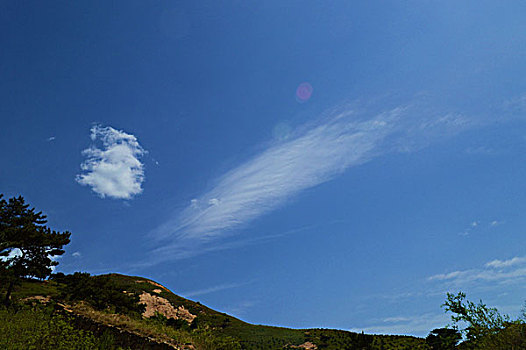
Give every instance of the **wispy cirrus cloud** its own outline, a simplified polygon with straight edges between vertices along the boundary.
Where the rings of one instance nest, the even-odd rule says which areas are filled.
[[[413,315],[391,316],[375,322],[371,325],[369,325],[359,328],[354,326],[350,331],[359,332],[363,331],[370,334],[386,334],[417,335],[424,336],[429,333],[430,330],[447,324],[449,317],[443,313],[439,314],[435,313],[424,313],[426,314]]]
[[[122,199],[129,199],[142,192],[142,184],[144,180],[144,167],[140,159],[146,152],[141,146],[135,136],[108,126],[94,125],[91,129],[91,139],[94,144],[82,152],[87,159],[80,165],[83,173],[76,176],[76,180],[79,184],[88,186],[102,198],[108,197]],[[94,143],[98,141],[102,145],[99,149]]]
[[[193,297],[212,293],[225,290],[241,287],[249,284],[253,282],[251,281],[247,281],[249,282],[231,283],[227,283],[209,287],[192,291],[182,292],[178,293],[186,297]]]
[[[518,265],[526,265],[526,257],[522,256],[524,257],[514,257],[510,259],[504,260],[502,260],[496,259],[485,264],[486,267],[495,268],[506,268]]]
[[[156,250],[158,259],[169,258],[196,242],[199,244],[230,235],[255,219],[278,208],[301,192],[332,179],[351,167],[365,163],[377,156],[392,152],[404,152],[413,150],[421,146],[438,135],[447,135],[461,130],[470,124],[469,120],[463,116],[454,114],[428,115],[422,116],[422,110],[409,105],[388,109],[382,112],[368,114],[363,111],[348,110],[330,115],[321,121],[299,129],[284,141],[272,145],[252,158],[219,177],[212,189],[191,201],[188,206],[154,231],[154,236],[160,239],[169,239],[171,242]]]
[[[442,281],[452,286],[466,288],[464,287],[480,284],[484,285],[490,283],[506,284],[519,282],[526,280],[526,257],[514,257],[503,261],[498,259],[487,262],[483,267],[463,270],[454,271],[447,273],[433,275],[428,278],[429,281]]]

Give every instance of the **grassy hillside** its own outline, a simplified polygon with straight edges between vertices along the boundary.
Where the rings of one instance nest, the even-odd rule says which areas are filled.
[[[25,280],[13,295],[13,307],[0,310],[0,334],[6,335],[0,340],[0,348],[13,349],[193,349],[201,350],[240,349],[254,350],[295,349],[394,349],[427,349],[424,339],[414,337],[369,335],[336,330],[317,329],[301,330],[248,324],[234,317],[211,309],[199,303],[178,296],[159,284],[144,278],[114,274],[98,276],[77,273],[73,275],[56,275],[48,281]]]

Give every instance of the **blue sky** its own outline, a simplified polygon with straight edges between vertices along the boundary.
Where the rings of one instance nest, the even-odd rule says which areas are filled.
[[[526,275],[525,228],[526,122],[526,4],[521,1],[478,1],[315,1],[85,2],[0,1],[0,95],[0,191],[8,197],[20,194],[48,215],[51,227],[72,232],[72,241],[60,262],[59,271],[118,272],[150,277],[180,294],[253,323],[299,327],[327,327],[372,332],[422,335],[449,322],[441,307],[446,291],[465,291],[474,301],[479,299],[515,315],[523,304]]]

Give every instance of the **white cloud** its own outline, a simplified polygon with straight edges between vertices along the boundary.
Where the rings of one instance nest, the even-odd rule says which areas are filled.
[[[57,262],[61,259],[62,259],[63,256],[61,255],[56,255],[54,256],[50,255],[48,256],[52,261]],[[52,272],[54,273],[56,270],[56,266],[52,266],[51,269]]]
[[[73,253],[72,252],[72,256],[76,258],[81,257],[81,253],[77,251]]]
[[[396,316],[394,317],[388,317],[384,319],[383,318],[383,322],[388,323],[393,323],[406,322],[411,320],[411,318],[404,316]]]
[[[20,249],[19,248],[15,248],[10,250],[7,256],[0,256],[0,260],[5,261],[12,259],[16,257],[22,256],[22,253]],[[4,252],[7,250],[0,250],[0,251]]]
[[[216,198],[213,198],[209,200],[208,203],[210,205],[219,205],[220,201]]]
[[[253,282],[245,282],[241,283],[234,283],[222,284],[202,289],[192,291],[184,292],[178,293],[186,297],[193,297],[212,293],[224,290],[236,288],[252,283]]]
[[[512,266],[524,264],[526,263],[526,257],[514,257],[514,258],[506,260],[501,260],[497,259],[492,261],[485,264],[486,267],[499,268],[511,267]]]
[[[187,259],[203,253],[209,253],[235,249],[246,246],[261,244],[265,244],[288,235],[294,234],[311,229],[314,226],[306,226],[276,234],[254,237],[232,240],[227,240],[211,245],[206,242],[202,242],[193,240],[180,240],[174,243],[163,245],[162,247],[155,249],[154,253],[149,256],[146,261],[142,261],[131,265],[137,268],[142,268],[155,265],[162,261],[169,259],[172,260],[178,260]]]
[[[306,126],[294,132],[285,140],[274,144],[252,158],[229,171],[218,179],[214,187],[191,202],[187,208],[175,214],[172,218],[155,230],[154,235],[160,239],[170,239],[174,241],[172,252],[177,252],[181,246],[189,246],[183,242],[193,240],[202,242],[232,234],[235,230],[245,226],[255,219],[281,206],[301,192],[332,179],[351,167],[362,164],[377,156],[392,152],[410,151],[423,146],[434,138],[442,137],[459,131],[468,126],[470,122],[462,116],[453,114],[439,115],[430,114],[422,116],[422,111],[412,106],[404,106],[369,115],[361,112],[348,111],[332,114],[321,122]],[[167,244],[157,252],[169,253],[171,247]]]
[[[376,324],[366,326],[361,328],[353,327],[350,331],[359,332],[364,331],[365,333],[374,334],[388,334],[411,335],[426,336],[433,328],[442,327],[449,322],[449,318],[446,314],[426,313],[427,314],[405,316],[407,315],[389,317],[382,320]]]
[[[107,196],[112,198],[129,199],[142,192],[142,184],[144,180],[144,167],[140,159],[146,152],[140,145],[135,136],[115,129],[111,127],[104,127],[96,125],[91,128],[91,138],[93,142],[100,141],[103,147],[99,148],[94,144],[89,148],[84,150],[83,154],[88,158],[81,164],[82,174],[77,175],[76,180],[79,184],[90,186],[93,191],[103,198]]]
[[[496,259],[485,264],[483,268],[477,268],[455,271],[447,273],[433,275],[428,278],[429,281],[442,281],[458,287],[463,287],[471,285],[493,283],[504,284],[515,283],[525,279],[526,277],[526,257],[515,257],[508,260],[500,260]]]
[[[500,152],[496,150],[487,146],[479,146],[477,147],[471,147],[467,148],[464,152],[469,155],[473,155],[477,156],[482,155],[482,156],[487,155],[487,156],[496,155]]]
[[[250,309],[254,306],[258,304],[258,302],[253,300],[243,300],[245,301],[241,301],[234,305],[228,306],[224,309],[229,314],[234,315],[239,317],[242,316]]]
[[[274,209],[304,189],[315,186],[332,178],[350,166],[363,163],[372,157],[376,146],[396,125],[396,121],[400,116],[402,109],[395,109],[368,121],[352,121],[351,113],[341,114],[323,124],[309,130],[287,142],[271,147],[247,162],[235,168],[220,178],[215,188],[197,199],[199,203],[209,203],[205,208],[198,208],[192,204],[173,220],[161,228],[161,234],[167,235],[175,233],[183,237],[200,238],[214,237],[247,223],[257,217]],[[384,125],[375,122],[384,119],[390,124]]]
[[[46,141],[50,142],[55,140],[57,138],[54,136],[52,136],[48,138],[47,137]]]

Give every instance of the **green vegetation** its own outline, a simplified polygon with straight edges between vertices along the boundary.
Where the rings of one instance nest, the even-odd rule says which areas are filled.
[[[72,318],[55,313],[51,308],[40,306],[33,306],[31,307],[27,306],[20,306],[16,309],[12,308],[0,308],[0,349],[24,350],[35,349],[52,349],[63,350],[76,349],[80,350],[107,349],[123,349],[115,345],[114,337],[107,333],[97,338],[92,332],[78,329],[74,325]]]
[[[91,277],[89,273],[74,272],[76,273],[67,276],[62,273],[55,274],[51,276],[51,280],[59,283],[62,287],[60,296],[62,300],[70,302],[85,301],[98,310],[107,310],[115,313],[134,314],[139,315],[143,313],[145,308],[143,304],[139,304],[139,296],[136,294],[125,294],[123,291],[110,276],[95,276]]]
[[[446,302],[443,305],[446,311],[452,313],[452,320],[455,325],[455,329],[460,329],[467,339],[457,347],[460,349],[474,349],[505,350],[526,349],[526,324],[524,316],[515,320],[506,315],[501,315],[499,311],[495,308],[489,308],[481,301],[477,304],[466,299],[466,295],[460,291],[457,295],[448,293]],[[464,329],[460,327],[464,325]]]
[[[432,350],[452,350],[456,349],[458,344],[462,338],[461,333],[457,329],[445,328],[433,329],[426,338],[426,342]]]

